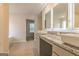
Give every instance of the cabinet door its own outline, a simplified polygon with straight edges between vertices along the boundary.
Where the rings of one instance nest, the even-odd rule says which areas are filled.
[[[75,56],[73,54],[67,51],[62,48],[59,47],[55,45],[53,45],[53,52],[56,52],[57,55],[62,56]],[[53,54],[54,56],[54,53]]]
[[[42,39],[40,37],[40,56],[51,56],[52,54],[52,45],[48,43]]]

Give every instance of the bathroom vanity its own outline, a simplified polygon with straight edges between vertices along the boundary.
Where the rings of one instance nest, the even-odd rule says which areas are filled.
[[[35,52],[34,51],[35,55],[42,56],[79,56],[79,23],[76,22],[79,22],[78,18],[79,19],[78,15],[77,15],[78,13],[76,12],[78,12],[77,10],[78,6],[77,5],[79,4],[74,5],[76,6],[76,10],[75,11],[77,14],[75,14],[73,18],[73,16],[74,12],[73,11],[74,9],[73,8],[74,4],[70,4],[64,3],[66,4],[59,3],[61,4],[58,4],[53,8],[47,12],[43,15],[43,19],[42,19],[43,21],[43,25],[42,23],[43,27],[43,30],[45,31],[43,31],[38,32],[35,36],[36,36],[35,39],[35,48],[34,46],[35,50],[34,48]],[[74,19],[75,16],[76,19]],[[53,29],[51,30],[48,29]],[[46,31],[44,30],[46,30],[48,31]]]
[[[49,31],[51,32],[46,32],[42,33],[44,32],[39,32],[37,33],[37,37],[36,42],[39,42],[34,44],[38,45],[36,47],[35,45],[36,49],[35,52],[36,50],[36,55],[41,56],[78,56],[79,54],[79,34],[75,32],[70,32],[56,31]]]

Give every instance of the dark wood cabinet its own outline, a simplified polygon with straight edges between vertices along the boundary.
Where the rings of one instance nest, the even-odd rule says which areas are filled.
[[[40,56],[51,56],[52,54],[52,45],[48,43],[42,39],[40,39]]]

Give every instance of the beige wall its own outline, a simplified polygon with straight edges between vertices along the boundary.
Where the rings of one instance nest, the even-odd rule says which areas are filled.
[[[36,16],[35,21],[35,31],[34,35],[36,35],[34,37],[36,40],[37,32],[42,30],[42,12],[40,12],[40,14]]]
[[[39,16],[38,14],[35,20],[35,26],[37,31],[42,30],[42,12],[40,12]]]
[[[29,15],[25,14],[10,14],[9,17],[9,36],[10,36],[15,38],[14,42],[26,42],[26,19],[28,19],[35,20],[35,16],[31,15],[27,14]]]
[[[8,11],[8,4],[0,4],[0,53],[8,53],[9,51],[8,50],[9,48],[8,41],[9,43],[8,38],[8,23],[9,25],[8,21],[9,23],[8,18],[8,14],[9,16]]]
[[[75,28],[79,28],[79,14],[77,12],[75,15],[75,19],[74,24]]]

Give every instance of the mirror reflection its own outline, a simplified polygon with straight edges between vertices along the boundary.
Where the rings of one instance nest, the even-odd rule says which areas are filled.
[[[53,27],[56,28],[62,28],[66,29],[68,25],[67,22],[68,24],[68,4],[64,3],[61,3],[57,5],[53,10]]]
[[[48,11],[45,16],[45,27],[46,29],[51,28],[51,11]]]

